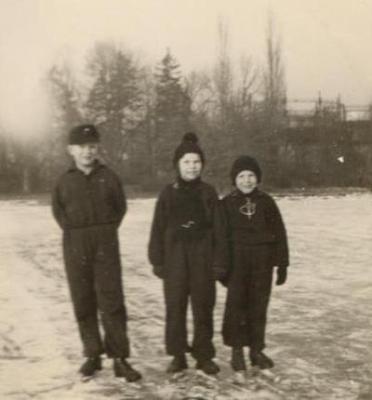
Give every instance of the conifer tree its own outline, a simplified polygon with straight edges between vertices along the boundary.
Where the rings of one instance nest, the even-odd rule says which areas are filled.
[[[190,122],[191,112],[191,102],[189,97],[181,82],[181,78],[179,66],[168,49],[166,53],[159,65],[155,76],[156,80],[155,95],[155,134],[156,174],[159,179],[169,178],[172,168],[171,162],[174,149],[181,139],[183,134],[191,128]]]

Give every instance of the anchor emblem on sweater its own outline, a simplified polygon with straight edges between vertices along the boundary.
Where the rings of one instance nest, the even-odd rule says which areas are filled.
[[[245,204],[239,208],[239,212],[244,215],[251,219],[254,214],[255,214],[256,210],[256,204],[253,202],[252,202],[250,198],[247,198]]]
[[[181,227],[186,228],[184,229],[188,229],[192,227],[195,223],[195,221],[189,220],[188,222],[181,225]]]

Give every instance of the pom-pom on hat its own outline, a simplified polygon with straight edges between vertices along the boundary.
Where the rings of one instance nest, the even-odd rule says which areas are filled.
[[[69,135],[69,145],[80,145],[88,143],[97,143],[100,141],[100,137],[99,133],[97,129],[94,125],[90,124],[85,124],[76,126],[70,130]]]
[[[190,153],[194,153],[199,154],[200,157],[203,164],[204,164],[205,160],[204,158],[204,154],[202,150],[198,144],[198,138],[196,134],[192,132],[188,132],[184,134],[182,141],[178,147],[176,149],[174,154],[173,161],[174,166],[176,166],[178,162],[185,154]]]
[[[231,169],[230,175],[232,180],[232,184],[235,185],[235,181],[238,174],[245,170],[253,171],[257,178],[257,182],[260,183],[262,178],[262,172],[260,167],[256,159],[252,157],[245,155],[237,158],[234,162]]]

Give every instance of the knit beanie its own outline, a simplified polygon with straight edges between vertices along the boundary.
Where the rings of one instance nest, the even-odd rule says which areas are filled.
[[[90,143],[98,143],[100,140],[100,136],[98,131],[94,125],[90,124],[82,124],[84,125],[79,125],[72,128],[69,133],[69,145],[80,145]]]
[[[232,183],[235,187],[235,181],[238,174],[243,171],[246,170],[252,171],[256,176],[257,178],[257,182],[260,183],[262,178],[262,172],[260,167],[256,159],[252,157],[245,155],[237,158],[234,162],[231,169],[230,175],[232,180]]]
[[[198,142],[198,138],[195,133],[191,132],[186,132],[188,133],[185,133],[182,140],[180,144],[176,149],[174,154],[173,161],[174,166],[177,166],[178,161],[186,154],[189,153],[195,153],[199,155],[204,166],[205,159],[204,158],[204,154],[201,148],[199,147]]]

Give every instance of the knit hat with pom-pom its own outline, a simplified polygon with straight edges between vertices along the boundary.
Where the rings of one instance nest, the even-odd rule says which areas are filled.
[[[204,153],[198,144],[198,138],[195,133],[191,132],[188,132],[184,134],[182,141],[178,147],[176,149],[174,154],[173,161],[174,166],[177,166],[178,161],[186,154],[189,153],[195,153],[199,155],[203,164],[205,163]]]

